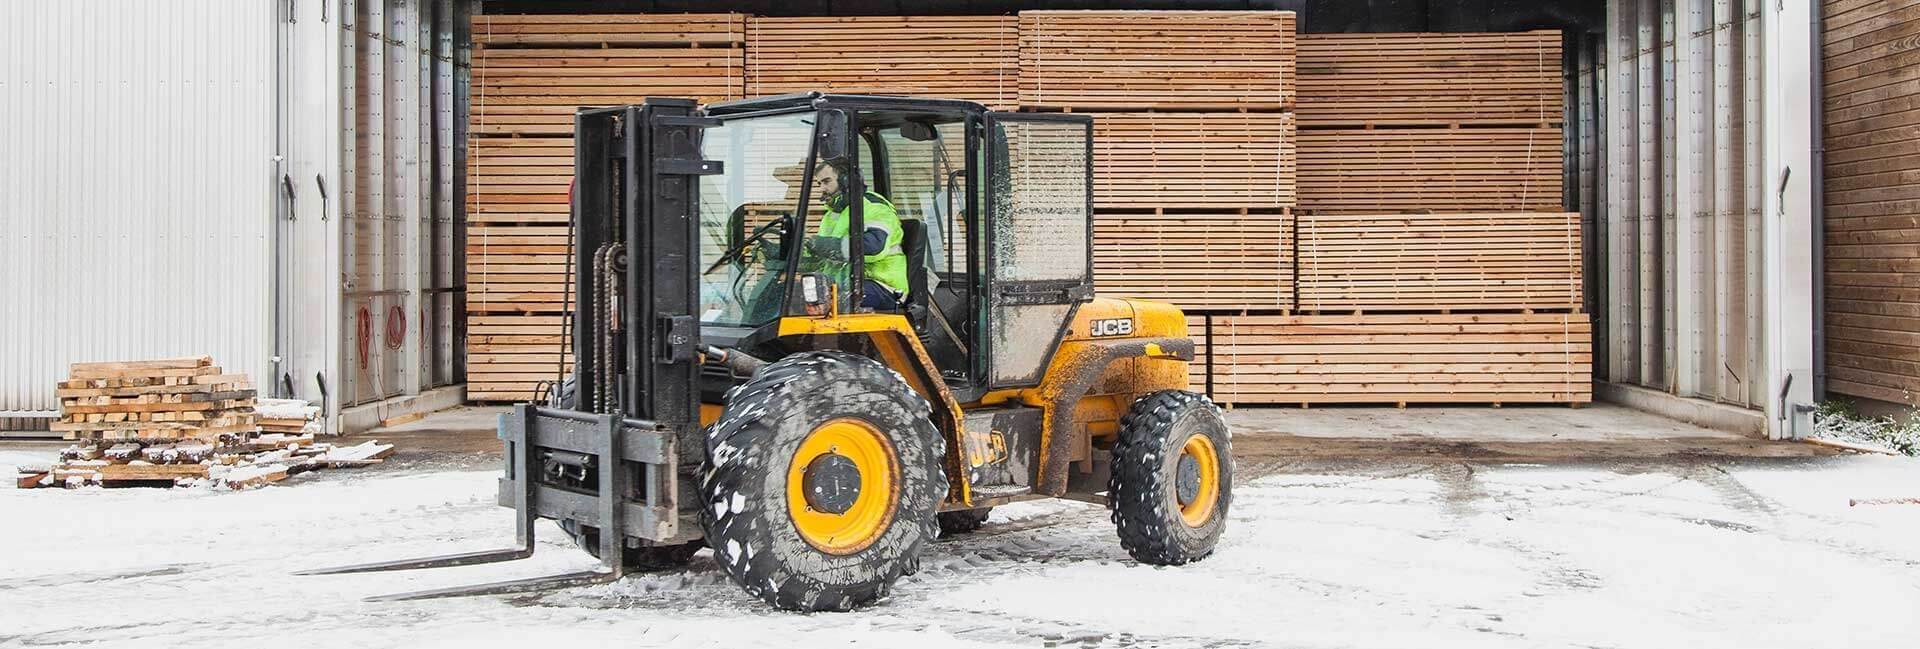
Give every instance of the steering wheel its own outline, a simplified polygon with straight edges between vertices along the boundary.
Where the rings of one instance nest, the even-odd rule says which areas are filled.
[[[714,263],[705,270],[702,274],[709,274],[727,264],[734,262],[743,262],[748,248],[757,243],[762,243],[765,238],[777,230],[784,230],[786,223],[791,217],[784,215],[782,217],[768,222],[758,227],[738,244],[719,257]]]

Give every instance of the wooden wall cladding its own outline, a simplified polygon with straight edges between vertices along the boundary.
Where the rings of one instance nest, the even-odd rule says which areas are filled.
[[[1100,295],[1166,301],[1187,309],[1285,309],[1293,305],[1293,216],[1282,213],[1264,214],[1173,213],[1131,214],[1097,213],[1095,221],[1095,284]]]
[[[747,93],[749,97],[812,91],[915,96],[976,101],[996,109],[1010,109],[1018,102],[1019,56],[1018,20],[1012,16],[872,16],[811,18],[752,18],[747,26]]]
[[[1477,128],[1471,129],[1411,128],[1403,129],[1366,129],[1298,130],[1297,141],[1299,205],[1316,213],[1544,211],[1561,209],[1563,177],[1562,136],[1559,128]]]
[[[1292,12],[1179,11],[1020,11],[1020,105],[1032,108],[1066,108],[1078,110],[1138,110],[1155,108],[1285,110],[1294,102],[1295,20]]]
[[[1287,113],[1104,113],[1095,115],[1095,207],[1138,208],[1274,208],[1295,205],[1295,162],[1293,116]]]
[[[1422,404],[1586,403],[1591,401],[1591,325],[1585,314],[1452,314],[1368,315],[1226,316],[1189,317],[1191,334],[1199,344],[1193,385],[1203,390],[1210,361],[1212,399],[1227,404],[1324,404],[1331,403]]]
[[[1579,309],[1582,297],[1581,256],[1581,223],[1579,213],[1514,212],[1465,214],[1303,215],[1296,218],[1299,262],[1298,303],[1302,310]]]
[[[1303,127],[1426,125],[1547,125],[1564,121],[1562,37],[1557,29],[1511,33],[1422,33],[1312,34],[1299,36],[1299,97],[1296,110]]]
[[[629,15],[484,15],[474,16],[470,131],[476,135],[571,135],[572,116],[578,107],[636,104],[647,96],[695,98],[703,102],[739,98],[745,93],[745,16],[741,14],[633,14]]]
[[[1825,328],[1828,390],[1841,394],[1920,407],[1920,108],[1920,4],[1920,0],[1829,0],[1822,3],[1823,13],[1826,271]]]

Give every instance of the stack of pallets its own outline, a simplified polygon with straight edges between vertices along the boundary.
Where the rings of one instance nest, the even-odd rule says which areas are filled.
[[[762,96],[812,91],[857,94],[902,95],[975,101],[997,109],[1011,108],[1017,101],[1019,76],[1017,22],[1012,16],[864,16],[856,17],[756,17],[749,20],[747,34],[747,95]]]
[[[1292,307],[1291,207],[1295,204],[1293,130],[1295,18],[1291,12],[1190,11],[1029,11],[1020,13],[1020,103],[1024,110],[1091,113],[1095,121],[1095,280],[1102,294],[1169,301],[1188,309],[1282,309]]]
[[[540,381],[552,380],[567,361],[560,315],[567,309],[568,189],[573,167],[573,115],[579,108],[639,103],[647,97],[689,97],[705,102],[741,98],[745,88],[746,17],[741,14],[625,14],[621,15],[484,15],[474,17],[473,89],[468,162],[468,224],[466,243],[468,291],[468,396],[476,401],[520,401],[532,398]]]
[[[67,439],[92,440],[139,440],[174,439],[207,440],[242,438],[259,431],[254,410],[256,393],[246,375],[225,373],[206,356],[123,362],[74,363],[70,367],[70,378],[58,384],[56,393],[63,407],[59,421],[50,425],[51,430],[64,432]]]

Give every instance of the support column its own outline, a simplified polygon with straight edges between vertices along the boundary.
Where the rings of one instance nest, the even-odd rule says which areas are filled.
[[[1813,265],[1813,248],[1822,242],[1813,240],[1812,161],[1812,102],[1811,73],[1813,46],[1809,27],[1811,2],[1762,2],[1760,23],[1763,52],[1762,168],[1764,187],[1761,219],[1764,293],[1762,312],[1765,325],[1764,357],[1770,395],[1765,404],[1770,439],[1798,438],[1810,434],[1809,408],[1814,400],[1813,318],[1818,305],[1813,300],[1817,269]]]

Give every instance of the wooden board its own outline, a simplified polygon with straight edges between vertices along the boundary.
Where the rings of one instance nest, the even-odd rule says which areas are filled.
[[[1555,29],[1508,33],[1373,33],[1300,35],[1298,46],[1299,71],[1297,112],[1302,128],[1415,125],[1506,125],[1535,126],[1562,123],[1564,113],[1561,33]]]
[[[1018,20],[1012,16],[864,16],[856,17],[754,17],[747,27],[747,96],[762,96],[811,91],[865,94],[906,95],[975,101],[997,109],[1011,109],[1018,101],[1019,59]]]
[[[1828,390],[1842,395],[1920,406],[1920,0],[1829,0],[1822,2],[1825,172],[1825,333]]]
[[[1151,108],[1285,110],[1294,103],[1295,18],[1292,12],[1242,11],[1020,11],[1020,103],[1023,107],[1086,110],[1139,110]]]
[[[1405,128],[1401,129],[1299,130],[1297,137],[1299,207],[1314,213],[1372,214],[1402,212],[1554,211],[1562,209],[1562,134],[1559,128]]]
[[[1591,401],[1592,369],[1591,326],[1585,314],[1482,314],[1460,315],[1415,314],[1409,315],[1280,316],[1240,315],[1190,316],[1190,334],[1198,343],[1194,386],[1205,386],[1210,361],[1212,399],[1227,404],[1283,404],[1364,403],[1382,404],[1445,403],[1585,403]]]
[[[1190,209],[1195,208],[1275,208],[1295,204],[1295,177],[1293,119],[1288,113],[1108,113],[1095,115],[1095,207]]]
[[[693,98],[705,102],[741,97],[745,87],[745,16],[741,14],[624,14],[620,15],[484,15],[474,16],[470,131],[477,136],[516,135],[571,135],[574,112],[580,107],[634,104],[649,96]]]
[[[543,381],[549,382],[571,370],[570,341],[563,334],[563,317],[559,315],[496,315],[471,316],[467,342],[468,364],[468,399],[475,401],[504,402],[527,401],[537,396],[537,386]]]
[[[1292,216],[1283,213],[1205,212],[1184,211],[1153,214],[1097,213],[1094,225],[1095,283],[1102,296],[1151,299],[1169,302],[1185,308],[1277,309],[1293,307]]]
[[[1299,271],[1298,304],[1302,310],[1578,309],[1581,305],[1581,226],[1579,213],[1523,213],[1340,215],[1304,215],[1297,218]]]

